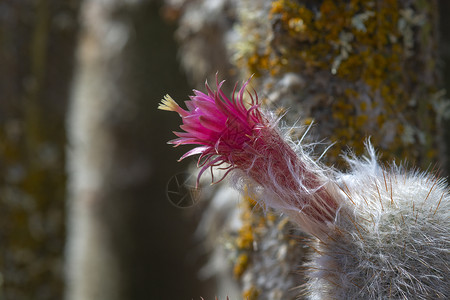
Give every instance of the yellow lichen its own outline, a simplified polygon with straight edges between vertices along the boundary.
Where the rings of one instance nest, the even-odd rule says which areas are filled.
[[[239,229],[239,234],[236,240],[236,243],[239,249],[247,249],[245,250],[251,249],[253,241],[253,235],[252,228],[250,224],[246,224]],[[247,219],[250,217],[243,217]]]
[[[332,116],[337,125],[329,138],[355,147],[359,155],[363,150],[363,140],[369,135],[377,137],[382,131],[373,131],[376,125],[381,129],[386,122],[391,122],[390,128],[400,133],[402,122],[415,122],[414,111],[408,109],[407,104],[415,90],[410,87],[412,83],[418,80],[418,76],[404,67],[408,61],[411,42],[407,43],[404,35],[399,26],[399,21],[402,17],[403,4],[395,0],[386,0],[375,2],[367,0],[337,1],[326,0],[313,9],[300,2],[292,0],[279,0],[273,2],[270,12],[270,19],[279,24],[284,32],[277,28],[281,46],[266,45],[263,63],[252,63],[252,70],[264,74],[266,61],[271,68],[271,76],[294,71],[305,75],[314,74],[322,70],[328,70],[349,84],[344,91],[333,95],[332,108]],[[392,150],[392,155],[386,154],[387,158],[392,158],[400,151],[402,155],[410,159],[419,159],[414,153],[407,154],[409,145],[403,144],[402,139],[395,137],[386,150]],[[365,85],[369,88],[363,90],[372,101],[371,105],[380,109],[377,116],[368,117],[368,102],[358,102],[360,91]],[[398,119],[399,114],[404,114],[402,120]],[[382,98],[382,102],[374,100]],[[428,149],[425,153],[432,153]]]
[[[233,272],[236,278],[240,278],[248,266],[249,260],[248,254],[244,253],[242,254],[240,254],[235,261]]]
[[[248,300],[254,300],[258,299],[260,293],[256,287],[252,286],[252,287],[244,291],[242,294],[243,299]]]

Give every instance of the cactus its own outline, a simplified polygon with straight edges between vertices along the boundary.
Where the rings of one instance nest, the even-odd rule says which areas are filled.
[[[448,279],[450,256],[449,222],[448,213],[450,206],[449,192],[444,180],[434,175],[412,171],[393,165],[388,168],[382,167],[377,161],[373,148],[368,144],[369,157],[364,159],[346,158],[352,167],[350,173],[337,173],[336,184],[341,191],[342,205],[333,223],[329,227],[328,236],[315,242],[313,247],[317,250],[306,267],[306,273],[310,279],[306,290],[312,299],[448,299],[450,295],[450,283]]]
[[[315,250],[303,269],[308,280],[301,291],[310,299],[412,299],[450,298],[450,285],[446,276],[449,272],[450,250],[449,222],[450,194],[445,181],[437,176],[408,170],[394,164],[388,168],[379,164],[374,150],[370,143],[366,143],[368,157],[358,158],[348,154],[345,159],[351,168],[346,174],[326,167],[315,160],[304,145],[290,141],[287,129],[279,128],[279,120],[260,108],[257,93],[249,94],[252,104],[246,105],[244,97],[248,80],[231,100],[221,91],[222,83],[217,82],[217,91],[213,91],[207,84],[207,94],[197,91],[186,104],[188,110],[183,109],[167,95],[158,108],[177,112],[184,122],[181,128],[186,132],[175,132],[178,138],[170,143],[177,145],[191,144],[199,145],[181,158],[199,154],[200,177],[207,168],[219,167],[233,173],[233,184],[237,189],[250,194],[263,208],[271,208],[286,215],[303,231],[313,236],[307,245]]]

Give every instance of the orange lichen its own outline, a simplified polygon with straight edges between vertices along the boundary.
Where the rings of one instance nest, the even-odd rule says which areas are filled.
[[[234,263],[236,263],[234,265],[233,272],[235,276],[235,277],[240,278],[248,266],[249,260],[248,254],[244,253],[238,256]]]
[[[246,224],[239,229],[239,234],[236,240],[236,244],[239,249],[245,249],[247,250],[251,249],[253,241],[253,235],[252,228],[250,224]],[[245,220],[249,218],[244,216]]]
[[[420,158],[405,150],[409,147],[398,135],[404,122],[416,122],[415,110],[408,108],[408,103],[415,91],[411,86],[416,82],[419,86],[418,77],[408,65],[409,61],[407,36],[401,30],[399,23],[402,17],[402,9],[410,9],[396,0],[385,0],[376,2],[365,0],[354,0],[346,2],[326,0],[314,8],[292,0],[273,1],[269,17],[274,25],[273,29],[275,36],[274,42],[267,44],[263,54],[255,53],[247,59],[248,71],[261,75],[270,70],[271,77],[288,72],[299,72],[303,75],[313,77],[323,70],[328,70],[347,85],[343,92],[334,92],[332,106],[332,118],[337,124],[329,139],[338,140],[353,146],[358,154],[363,151],[363,140],[370,134],[374,139],[382,140],[381,131],[374,128],[382,128],[386,122],[391,122],[389,129],[398,132],[385,148],[397,156],[399,149],[404,157],[416,160]],[[358,100],[363,91],[372,101],[362,103]],[[369,118],[369,105],[378,108],[378,112]],[[409,24],[416,30],[420,30],[420,24]],[[424,94],[434,92],[431,86]],[[393,155],[386,154],[386,158],[393,158]],[[428,117],[433,116],[428,108]],[[399,113],[404,116],[399,120]],[[428,142],[424,147],[431,147]]]
[[[258,299],[260,293],[256,287],[251,287],[243,292],[242,295],[243,299],[248,300],[254,300]]]

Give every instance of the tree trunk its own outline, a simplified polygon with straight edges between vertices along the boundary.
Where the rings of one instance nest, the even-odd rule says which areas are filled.
[[[178,31],[182,61],[195,80],[198,73],[215,72],[214,66],[223,66],[216,57],[198,54],[206,51],[224,54],[222,60],[231,62],[232,68],[218,75],[221,79],[230,77],[227,73],[238,74],[245,80],[253,74],[251,84],[259,94],[262,103],[282,115],[289,125],[295,124],[308,126],[314,121],[308,136],[312,140],[335,144],[327,150],[324,160],[340,169],[347,168],[340,155],[350,149],[360,156],[365,152],[364,142],[370,137],[384,162],[407,160],[417,167],[427,169],[438,161],[446,162],[443,121],[448,111],[448,102],[442,89],[438,53],[438,2],[414,0],[347,1],[251,0],[222,0],[211,6],[207,0],[180,1],[166,0],[167,4],[180,10],[180,27]],[[264,214],[251,206],[251,200],[247,208],[241,209],[243,226],[238,230],[225,229],[227,247],[235,257],[233,269],[241,284],[244,299],[288,299],[297,297],[295,287],[303,282],[297,278],[293,279],[296,269],[284,269],[268,280],[264,280],[266,273],[260,270],[276,270],[284,265],[297,266],[303,258],[298,255],[286,255],[282,260],[260,258],[274,257],[273,252],[292,244],[296,245],[286,251],[291,254],[303,247],[290,239],[292,235],[286,229],[278,229],[269,221],[257,222]],[[239,240],[251,235],[258,249],[241,247]],[[200,47],[208,42],[208,37],[216,27],[222,40],[211,42],[210,48]],[[266,244],[277,244],[279,248],[262,253]],[[208,237],[217,245],[217,233]],[[279,230],[276,241],[269,233]],[[325,147],[315,147],[318,155]],[[302,137],[298,133],[293,132],[294,139]],[[195,14],[202,9],[209,13]],[[256,228],[247,225],[258,223]],[[229,228],[221,223],[219,228]],[[224,195],[220,189],[216,195]],[[212,198],[219,203],[218,196]],[[229,215],[236,213],[230,209]],[[287,287],[292,282],[298,283]]]
[[[2,248],[0,259],[0,299],[61,299],[63,292],[63,256],[65,221],[65,132],[64,128],[66,108],[73,68],[73,51],[76,39],[77,27],[78,1],[41,0],[37,1],[1,1],[0,6],[0,63],[2,70],[0,75],[0,243]]]
[[[161,136],[161,129],[168,120],[162,121],[156,108],[164,90],[173,85],[183,88],[183,79],[177,75],[173,57],[175,53],[170,28],[164,25],[158,15],[158,5],[146,2],[101,1],[85,0],[81,12],[82,27],[77,55],[78,63],[70,110],[69,133],[69,216],[67,256],[68,300],[86,299],[179,299],[196,295],[196,283],[192,281],[196,272],[195,262],[187,266],[186,249],[191,248],[192,225],[183,221],[181,211],[171,206],[165,195],[166,183],[173,174],[175,157],[165,158],[167,147],[162,141],[169,135]]]

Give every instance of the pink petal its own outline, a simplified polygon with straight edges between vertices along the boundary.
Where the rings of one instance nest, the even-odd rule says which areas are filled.
[[[200,146],[202,147],[197,147],[185,153],[178,161],[180,161],[186,158],[187,157],[199,154],[201,154],[209,148],[211,147],[205,146]]]
[[[216,132],[220,132],[224,130],[226,128],[225,126],[225,122],[219,122],[210,118],[202,116],[200,116],[199,119],[200,123],[206,128],[212,130]]]

